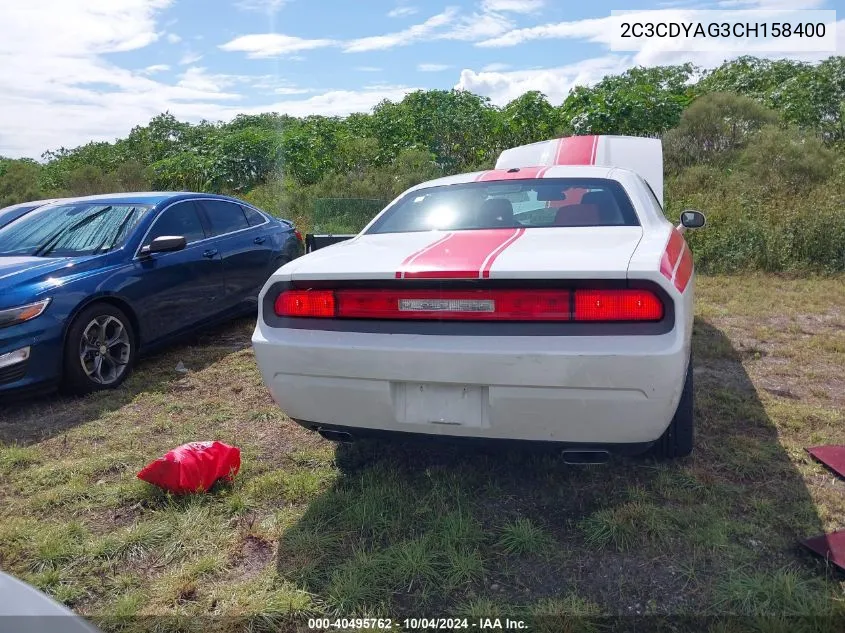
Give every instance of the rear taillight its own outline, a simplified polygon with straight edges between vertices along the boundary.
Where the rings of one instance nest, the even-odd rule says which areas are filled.
[[[660,299],[652,291],[636,289],[600,290],[585,289],[569,290],[532,289],[528,290],[416,290],[350,289],[328,290],[284,290],[276,299],[274,309],[278,316],[291,317],[405,320],[520,321],[658,321],[663,318],[664,308]]]
[[[279,294],[275,301],[274,310],[277,315],[283,317],[296,317],[329,318],[336,316],[336,302],[334,292],[330,290],[288,290]]]
[[[578,321],[660,321],[663,316],[663,304],[655,294],[647,290],[633,289],[584,290],[580,289],[575,291],[575,303],[574,318]]]
[[[296,238],[300,243],[303,242],[303,237],[301,233],[298,229],[294,229],[294,234]]]

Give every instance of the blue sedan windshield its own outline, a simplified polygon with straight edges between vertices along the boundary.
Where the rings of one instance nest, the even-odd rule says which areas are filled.
[[[151,206],[131,204],[96,204],[88,202],[44,207],[30,213],[0,229],[0,256],[77,256],[101,253],[120,246]]]

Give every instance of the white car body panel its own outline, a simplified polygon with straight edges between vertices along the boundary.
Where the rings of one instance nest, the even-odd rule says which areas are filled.
[[[659,200],[662,196],[662,158],[659,179],[654,168],[640,165],[638,173],[612,165],[550,165],[543,163],[559,144],[557,140],[504,152],[499,163],[520,168],[518,175],[484,172],[462,174],[420,184],[393,201],[383,213],[410,191],[487,179],[591,177],[615,180],[625,187],[641,226],[541,227],[522,229],[479,268],[477,279],[506,280],[615,280],[619,283],[653,282],[661,288],[675,316],[669,331],[647,334],[474,336],[288,327],[269,325],[267,293],[281,284],[335,281],[403,279],[414,266],[414,254],[434,249],[448,231],[366,234],[372,223],[354,239],[312,252],[280,268],[265,285],[259,301],[260,312],[252,341],[261,373],[274,398],[290,417],[314,427],[325,425],[375,431],[398,431],[446,436],[549,441],[594,445],[651,443],[666,430],[680,399],[690,353],[694,283],[691,257],[680,233],[666,220],[640,173],[650,170],[651,188]],[[621,137],[595,137],[596,152],[603,161],[650,163],[656,140]],[[636,157],[638,146],[647,160]]]

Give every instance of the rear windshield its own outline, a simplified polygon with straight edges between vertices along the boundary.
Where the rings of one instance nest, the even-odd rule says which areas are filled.
[[[533,179],[490,182],[480,182],[424,188],[411,192],[383,214],[366,233],[387,233],[435,230],[463,230],[522,227],[639,226],[639,221],[630,200],[621,185],[616,181],[605,179],[563,179]]]

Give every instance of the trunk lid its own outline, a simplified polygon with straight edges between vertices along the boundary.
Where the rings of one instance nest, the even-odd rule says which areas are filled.
[[[455,231],[449,232],[433,231],[363,235],[311,253],[292,262],[291,279],[295,281],[335,279],[339,280],[408,279],[552,279],[624,279],[632,256],[644,232],[640,226],[614,226],[609,227],[556,227]]]

